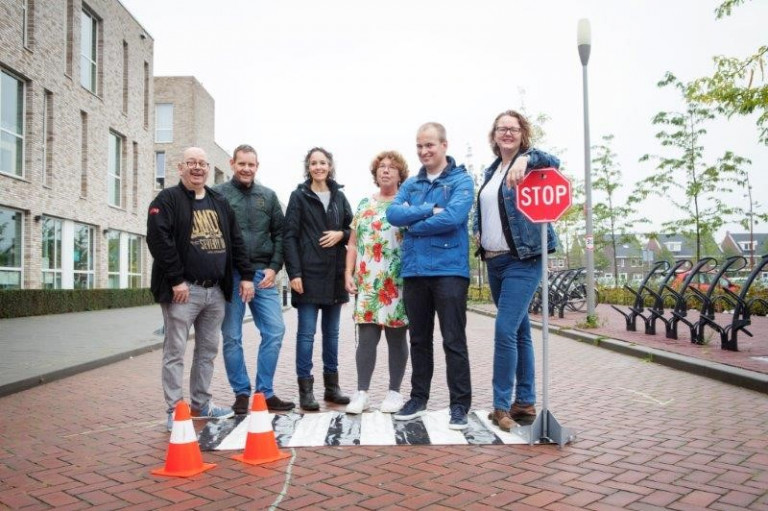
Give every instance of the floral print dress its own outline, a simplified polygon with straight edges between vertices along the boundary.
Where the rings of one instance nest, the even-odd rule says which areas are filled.
[[[356,235],[357,256],[355,266],[355,279],[358,290],[354,311],[354,322],[359,323],[371,323],[389,327],[402,327],[408,325],[402,295],[403,283],[401,275],[401,246],[403,238],[402,230],[391,225],[386,218],[386,210],[392,201],[380,201],[373,197],[361,200],[350,227]]]

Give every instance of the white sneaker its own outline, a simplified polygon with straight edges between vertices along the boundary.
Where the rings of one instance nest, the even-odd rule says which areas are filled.
[[[380,411],[383,413],[393,413],[398,412],[402,408],[404,403],[404,399],[402,395],[398,392],[390,390],[382,402],[380,406]]]
[[[358,390],[353,396],[349,403],[346,407],[346,413],[353,414],[359,414],[368,409],[369,407],[369,399],[366,391],[362,391]]]

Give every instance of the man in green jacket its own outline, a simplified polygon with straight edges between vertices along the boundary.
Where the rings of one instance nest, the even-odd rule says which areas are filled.
[[[255,182],[255,178],[259,165],[256,150],[249,145],[240,145],[235,150],[230,163],[234,177],[228,182],[218,185],[213,189],[225,197],[233,209],[245,243],[249,259],[257,271],[254,277],[255,293],[253,300],[248,303],[256,327],[261,335],[256,367],[255,392],[264,393],[269,411],[287,411],[294,408],[294,403],[281,400],[274,392],[273,381],[285,329],[279,292],[274,279],[283,265],[283,232],[284,216],[275,192]],[[226,304],[225,315],[222,326],[224,362],[230,384],[236,397],[232,408],[236,414],[248,414],[251,388],[242,345],[242,327],[245,310],[245,302],[235,300]],[[235,286],[239,276],[234,274]]]

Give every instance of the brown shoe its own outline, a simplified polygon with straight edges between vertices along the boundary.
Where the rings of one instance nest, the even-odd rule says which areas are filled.
[[[489,419],[503,431],[509,432],[515,423],[510,416],[508,411],[506,410],[495,409],[492,413],[489,414]]]
[[[509,411],[509,415],[514,419],[529,417],[536,417],[536,410],[534,404],[523,404],[516,402],[514,402]]]

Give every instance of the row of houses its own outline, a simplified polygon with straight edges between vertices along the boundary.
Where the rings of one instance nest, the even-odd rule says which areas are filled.
[[[214,100],[194,77],[156,77],[153,73],[154,39],[118,0],[0,0],[0,233],[0,288],[115,288],[148,287],[150,258],[145,242],[147,206],[158,190],[179,182],[174,165],[183,148],[193,145],[205,148],[212,165],[211,182],[219,182],[229,178],[228,153],[214,142]]]
[[[654,261],[687,259],[693,261],[697,259],[695,239],[681,234],[629,234],[617,239],[615,256],[610,236],[605,236],[602,243],[596,243],[595,252],[595,268],[599,283],[612,286],[617,280],[620,284],[640,281],[644,278]],[[764,254],[768,254],[768,233],[735,233],[727,232],[719,244],[710,238],[703,243],[703,256],[713,257],[721,261],[726,257],[738,255],[744,257],[747,263],[743,271],[747,272]],[[582,250],[578,248],[567,254],[559,252],[550,257],[550,269],[555,270],[585,265]],[[768,271],[762,278],[768,278]]]

